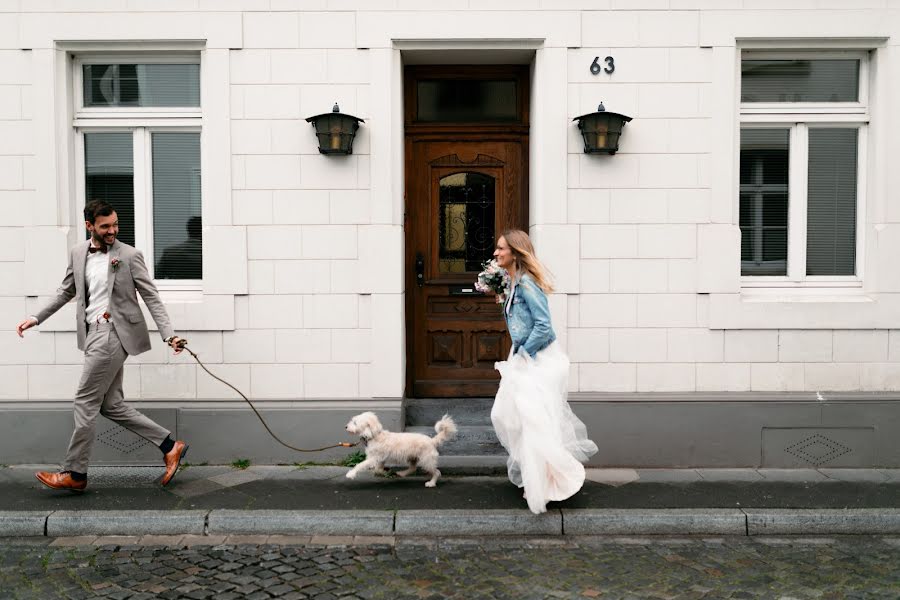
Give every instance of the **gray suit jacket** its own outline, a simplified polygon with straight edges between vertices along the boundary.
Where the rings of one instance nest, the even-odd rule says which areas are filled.
[[[129,355],[136,355],[151,349],[151,345],[148,330],[137,300],[137,292],[141,295],[155,322],[163,340],[174,334],[167,313],[146,267],[142,253],[134,248],[117,240],[108,250],[108,311],[122,345]],[[86,240],[70,249],[68,267],[64,278],[53,299],[37,313],[38,323],[42,323],[74,297],[77,303],[76,318],[78,348],[83,351],[85,346],[86,330],[85,318],[87,283],[85,277],[86,258],[90,241]],[[115,269],[112,264],[115,260],[119,261]]]

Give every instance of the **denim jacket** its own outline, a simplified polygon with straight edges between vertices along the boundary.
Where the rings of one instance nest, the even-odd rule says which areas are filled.
[[[543,291],[529,274],[523,273],[517,280],[504,307],[504,315],[513,345],[513,353],[518,352],[519,348],[523,348],[532,358],[541,350],[557,339],[552,327],[547,297]]]

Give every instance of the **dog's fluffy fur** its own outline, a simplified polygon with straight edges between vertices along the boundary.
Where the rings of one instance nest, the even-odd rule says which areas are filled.
[[[356,477],[359,471],[371,469],[380,474],[385,474],[384,463],[399,464],[407,464],[408,468],[396,474],[401,477],[413,474],[419,466],[431,475],[431,479],[425,483],[425,487],[435,487],[440,472],[437,467],[438,455],[437,447],[452,438],[457,432],[456,426],[450,415],[445,415],[435,425],[436,436],[432,437],[417,433],[391,432],[384,429],[374,412],[365,412],[353,417],[346,425],[346,429],[349,433],[360,436],[366,445],[366,459],[347,472],[346,477],[352,479]]]

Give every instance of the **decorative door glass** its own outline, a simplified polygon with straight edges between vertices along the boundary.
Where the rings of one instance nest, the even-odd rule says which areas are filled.
[[[495,214],[495,178],[481,173],[463,172],[442,177],[439,183],[439,217],[438,221],[439,255],[439,273],[444,274],[479,272],[483,262],[491,259],[494,248]]]

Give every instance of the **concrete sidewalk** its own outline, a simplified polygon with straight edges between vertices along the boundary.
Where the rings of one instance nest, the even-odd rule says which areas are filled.
[[[454,476],[441,478],[436,489],[424,488],[425,477],[397,478],[364,474],[354,481],[344,478],[347,468],[331,466],[254,466],[241,470],[225,466],[191,466],[183,469],[166,489],[157,486],[162,467],[92,467],[87,493],[79,495],[45,489],[32,475],[38,469],[56,470],[56,465],[17,465],[0,469],[0,536],[32,536],[183,535],[201,536],[254,535],[401,536],[490,535],[671,535],[900,534],[900,470],[823,469],[819,470],[723,469],[640,470],[624,469],[589,469],[585,487],[573,498],[549,505],[546,515],[531,515],[519,491],[503,476]]]

